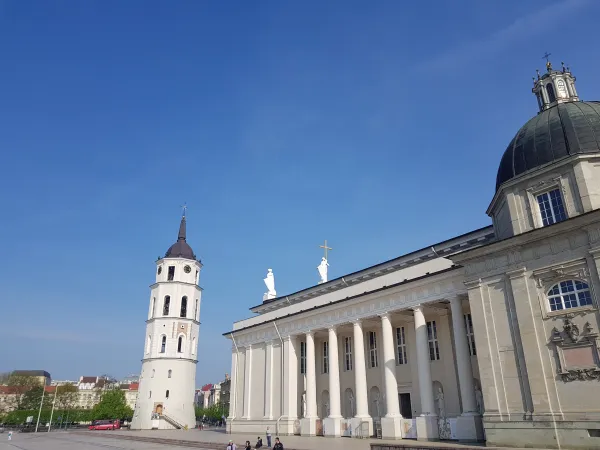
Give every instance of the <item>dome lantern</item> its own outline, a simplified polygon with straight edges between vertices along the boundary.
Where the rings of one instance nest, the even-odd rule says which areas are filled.
[[[542,74],[537,70],[537,76],[534,80],[534,84],[532,91],[536,96],[538,103],[539,111],[542,112],[558,104],[568,102],[579,101],[575,85],[576,78],[572,74],[569,68],[561,62],[562,70],[554,70],[549,59],[550,54],[546,53],[544,57],[546,60],[546,73]]]

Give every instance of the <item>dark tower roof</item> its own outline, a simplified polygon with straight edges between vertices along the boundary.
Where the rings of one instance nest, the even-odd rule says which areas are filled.
[[[192,249],[186,241],[186,219],[185,214],[181,220],[177,241],[170,247],[165,254],[165,258],[182,258],[195,260],[196,257]]]
[[[600,153],[600,102],[570,101],[572,102],[560,103],[541,112],[535,117],[531,119],[523,126],[512,140],[501,159],[497,175],[496,190],[505,182],[528,171],[572,155]]]

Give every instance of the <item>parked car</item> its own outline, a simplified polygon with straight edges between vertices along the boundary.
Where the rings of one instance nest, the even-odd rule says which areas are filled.
[[[89,426],[89,430],[115,430],[121,428],[121,424],[120,420],[116,419],[117,420],[99,420],[93,421],[91,425]]]

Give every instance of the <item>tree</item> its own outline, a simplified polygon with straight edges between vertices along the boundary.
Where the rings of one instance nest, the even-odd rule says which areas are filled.
[[[101,419],[114,419],[131,418],[133,415],[133,410],[127,405],[124,392],[120,390],[115,389],[113,390],[108,390],[103,393],[99,403],[94,406],[92,413],[92,417],[94,420]]]
[[[19,375],[11,374],[8,379],[7,384],[15,389],[15,406],[18,410],[39,408],[41,398],[43,391],[43,387],[38,379],[35,377],[23,375]]]
[[[71,384],[67,384],[65,385],[57,386],[56,403],[56,407],[62,409],[73,409],[77,403],[78,397],[78,390],[76,386]]]

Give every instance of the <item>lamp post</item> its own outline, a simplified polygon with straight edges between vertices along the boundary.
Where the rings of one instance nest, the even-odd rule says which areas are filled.
[[[38,415],[35,431],[37,433],[42,409],[45,392],[45,385],[43,385],[42,388],[43,389],[42,394],[39,410]]]
[[[57,395],[58,389],[59,386],[56,386],[54,399],[53,400],[52,408],[51,413],[49,425],[48,430],[48,432],[50,432],[52,423],[53,413],[54,412]]]

